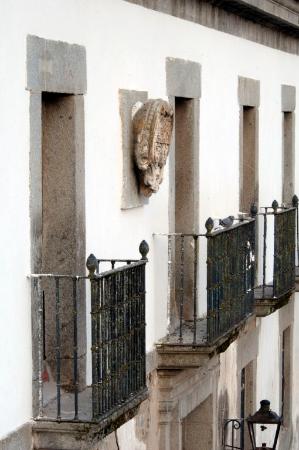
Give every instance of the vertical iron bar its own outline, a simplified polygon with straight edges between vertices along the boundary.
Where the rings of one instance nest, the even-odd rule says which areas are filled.
[[[96,316],[96,282],[95,278],[90,280],[91,296],[91,319],[92,345],[91,349],[92,355],[92,415],[93,419],[96,419],[98,415],[97,401],[96,376],[97,369],[96,364],[96,335],[97,331],[96,320],[95,314]]]
[[[77,289],[78,279],[73,277],[73,366],[74,388],[74,407],[75,409],[74,420],[78,420],[78,349],[77,328],[77,321],[78,317],[77,312]]]
[[[34,295],[37,299],[37,306],[38,312],[37,319],[38,349],[38,416],[41,417],[43,416],[43,363],[44,341],[44,335],[43,331],[44,327],[44,322],[43,318],[44,314],[43,301],[43,292],[40,285],[41,281],[40,279],[35,278],[33,283],[34,289]]]
[[[98,281],[97,304],[97,344],[98,348],[97,361],[97,397],[98,413],[100,417],[103,413],[103,343],[102,338],[103,316],[102,318],[103,310],[103,280],[101,277]]]
[[[211,288],[212,281],[211,276],[211,263],[210,258],[211,260],[210,246],[210,242],[208,238],[206,238],[207,246],[207,260],[206,265],[207,263],[207,341],[209,342],[211,338],[210,326],[210,322],[211,318],[210,316],[211,306],[212,286]]]
[[[101,278],[100,280],[99,278],[96,284],[95,301],[95,319],[94,323],[96,324],[96,349],[95,347],[96,355],[95,359],[96,361],[96,388],[95,390],[96,394],[97,410],[99,417],[101,413],[100,400],[101,402],[100,396],[100,392],[101,372],[100,374],[101,367],[101,363],[100,340],[100,317],[101,319],[100,300]]]
[[[297,200],[296,211],[296,233],[297,251],[297,266],[299,266],[299,207],[298,202]]]
[[[139,392],[141,386],[142,370],[142,355],[143,357],[141,343],[143,328],[142,330],[141,311],[141,300],[142,298],[140,286],[141,286],[141,266],[137,268],[137,273],[136,288],[137,292],[138,308],[138,369],[137,388]]]
[[[179,340],[181,343],[183,339],[182,337],[183,317],[184,297],[184,235],[181,235],[180,244],[180,296],[180,308],[179,329]]]
[[[108,411],[111,407],[111,333],[112,325],[111,323],[112,317],[111,313],[112,309],[111,300],[112,302],[111,288],[111,284],[112,278],[110,275],[107,279],[108,284],[107,289],[107,298],[108,302],[107,307],[107,409]]]
[[[114,298],[115,318],[114,343],[114,383],[113,381],[114,390],[113,401],[115,406],[117,405],[118,399],[118,376],[119,354],[119,313],[118,304],[119,282],[119,275],[117,272],[115,275],[115,279],[114,294],[115,300]]]
[[[137,342],[137,307],[135,286],[136,276],[136,271],[134,267],[131,271],[132,285],[133,307],[133,374],[132,372],[133,380],[133,385],[132,392],[136,392],[137,379],[136,374],[137,376],[137,369],[136,365],[137,357],[137,349],[138,351]]]
[[[274,213],[274,245],[273,266],[273,298],[277,297],[279,285],[279,280],[280,276],[279,271],[279,260],[281,256],[279,249],[280,245],[280,237],[278,221],[281,218],[278,218],[277,214]]]
[[[124,271],[124,283],[125,299],[124,306],[125,304],[124,317],[124,357],[123,361],[124,373],[124,387],[122,399],[124,400],[128,396],[129,390],[129,297],[128,280],[127,271]]]
[[[167,315],[169,322],[171,321],[172,313],[172,307],[173,287],[173,266],[172,249],[176,246],[172,247],[172,242],[173,240],[171,235],[168,235],[167,240],[168,238],[168,276],[167,297]]]
[[[199,236],[195,235],[193,236],[194,240],[194,274],[193,278],[194,283],[193,288],[193,328],[194,326],[193,333],[193,343],[196,344],[197,336],[197,268],[198,248],[198,237]]]
[[[46,358],[46,345],[45,334],[46,336],[45,329],[45,321],[46,323],[45,314],[45,293],[43,289],[42,292],[42,318],[43,324],[42,328],[43,344],[43,359],[45,362]]]
[[[267,236],[267,212],[268,208],[265,208],[265,213],[263,213],[264,223],[263,243],[263,276],[262,295],[264,299],[265,293],[266,273],[266,258],[267,242],[266,244]]]
[[[56,292],[56,378],[57,400],[57,419],[60,420],[61,418],[61,353],[60,330],[60,301],[59,282],[59,278],[55,276]]]

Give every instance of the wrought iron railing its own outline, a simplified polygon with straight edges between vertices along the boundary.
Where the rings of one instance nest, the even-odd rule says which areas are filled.
[[[229,419],[225,420],[224,424],[223,433],[222,446],[222,450],[244,450],[244,419],[238,419]]]
[[[295,208],[296,212],[296,260],[295,267],[296,277],[299,277],[299,203],[297,195],[294,195],[292,199],[292,207]]]
[[[230,228],[213,232],[208,230],[207,237],[208,241],[207,256],[207,338],[210,343],[219,337],[224,334],[234,326],[239,323],[252,312],[253,308],[255,273],[255,219],[250,219],[231,226]]]
[[[262,207],[258,214],[263,220],[263,243],[262,266],[262,284],[257,287],[256,292],[257,298],[271,298],[275,299],[280,298],[294,289],[295,285],[295,261],[296,239],[296,207],[289,208],[284,206],[279,207],[278,202],[274,200],[271,207]],[[271,279],[267,282],[267,259],[269,262],[268,248],[270,243],[270,248],[273,248],[273,258],[270,257],[272,268],[270,266],[269,270],[272,274]],[[272,216],[274,220],[272,228],[269,234],[268,220]]]
[[[141,260],[99,260],[92,254],[87,260],[88,276],[79,276],[52,274],[39,274],[31,275],[32,282],[33,316],[34,387],[37,398],[37,408],[35,408],[35,420],[98,422],[111,416],[115,419],[146,398],[145,342],[145,269],[147,260],[148,246],[144,240],[140,246]],[[82,332],[78,310],[78,306],[86,292],[90,292],[91,314],[91,361],[92,383],[87,387],[85,376],[85,360],[82,356],[78,334]],[[51,321],[54,325],[49,332],[45,312],[48,307],[52,315]],[[106,262],[110,265],[109,270],[102,272],[98,271]],[[73,342],[65,348],[65,340]]]
[[[188,234],[176,233],[168,234],[168,258],[169,268],[168,272],[169,284],[169,300],[171,316],[170,332],[167,338],[168,342],[175,342],[183,344],[204,345],[212,343],[237,325],[253,312],[253,303],[255,272],[255,219],[249,218],[235,219],[231,216],[223,220],[213,221],[211,218],[207,220],[206,225],[207,232],[203,234]],[[206,298],[199,298],[199,290],[203,291],[199,285],[199,269],[200,263],[199,248],[203,249],[206,245],[207,259],[207,278],[205,282],[201,279],[201,283],[205,284],[207,294]],[[203,314],[198,313],[199,302],[206,303],[206,310]]]

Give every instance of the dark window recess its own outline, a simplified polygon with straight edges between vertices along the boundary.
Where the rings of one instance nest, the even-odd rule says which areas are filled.
[[[242,109],[242,116],[243,120],[241,124],[242,128],[240,152],[240,209],[244,212],[249,212],[252,204],[258,202],[258,141],[257,137],[258,123],[258,113],[257,108],[244,106]]]
[[[291,201],[294,194],[294,186],[295,168],[294,141],[294,112],[284,112],[283,115],[283,165],[282,169],[283,177],[282,183],[283,187],[282,196],[284,203],[289,204]]]
[[[287,428],[290,424],[291,402],[291,328],[289,327],[283,331],[282,338],[281,369],[282,367],[281,374],[281,414],[283,418],[283,425]]]

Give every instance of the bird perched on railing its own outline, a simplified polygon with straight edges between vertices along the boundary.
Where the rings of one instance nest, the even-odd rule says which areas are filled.
[[[232,226],[234,221],[234,216],[231,216],[231,215],[223,219],[220,219],[219,221],[219,225],[221,225],[223,227],[228,228]]]

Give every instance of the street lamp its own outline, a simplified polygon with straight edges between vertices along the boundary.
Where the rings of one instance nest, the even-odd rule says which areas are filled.
[[[246,419],[247,421],[250,436],[252,448],[252,450],[275,450],[277,444],[280,428],[283,419],[274,412],[270,410],[270,401],[266,400],[262,400],[260,403],[261,407],[255,414],[251,415]],[[261,432],[264,432],[266,430],[272,430],[272,437],[274,434],[274,440],[272,446],[266,444],[266,442],[262,442],[261,446],[257,446],[257,439],[255,427],[256,425],[260,425]],[[267,436],[267,440],[270,438]],[[273,436],[271,440],[273,440]],[[257,437],[260,438],[260,436]]]

